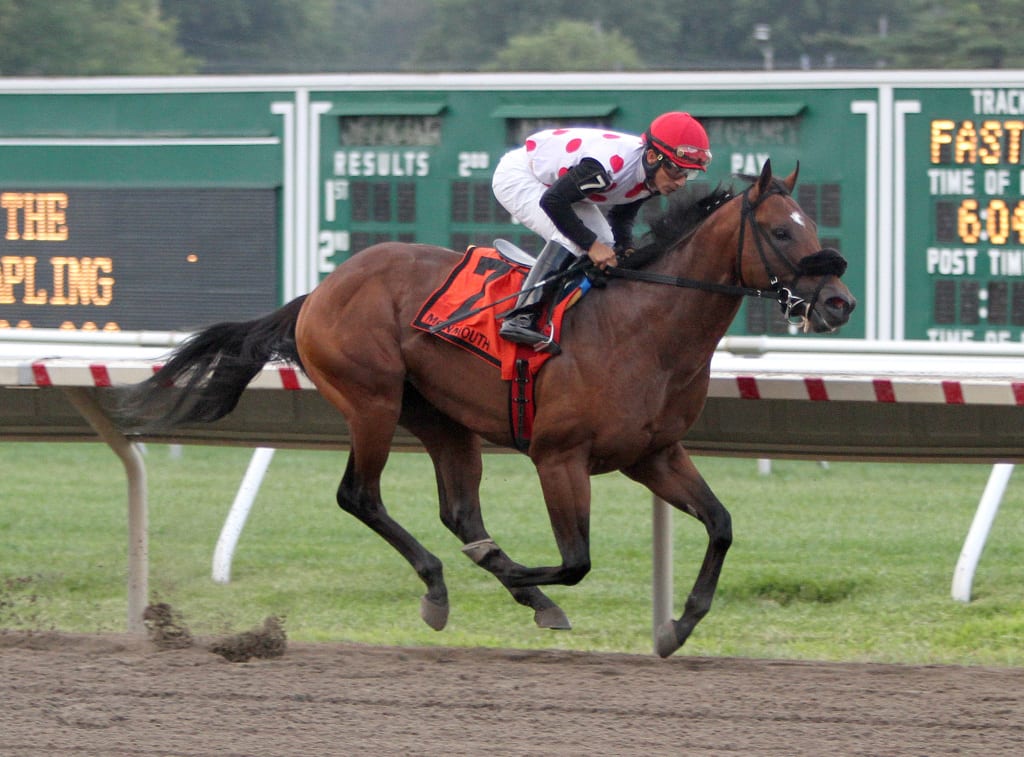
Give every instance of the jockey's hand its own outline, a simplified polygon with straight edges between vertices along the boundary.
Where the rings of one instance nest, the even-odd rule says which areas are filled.
[[[617,259],[615,251],[610,247],[599,241],[595,241],[587,253],[592,262],[602,271],[606,268],[617,264]]]

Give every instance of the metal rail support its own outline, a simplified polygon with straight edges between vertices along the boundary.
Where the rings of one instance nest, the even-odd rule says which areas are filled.
[[[230,583],[231,568],[234,552],[252,506],[260,488],[263,479],[275,452],[273,448],[260,447],[255,450],[225,522],[215,548],[212,564],[212,578],[216,583]]]
[[[130,633],[145,634],[143,613],[148,603],[148,514],[146,470],[143,458],[136,444],[132,443],[116,429],[102,410],[89,389],[82,387],[68,386],[61,388],[71,403],[97,433],[120,458],[125,469],[128,485],[128,573],[127,628]]]
[[[951,591],[953,599],[964,602],[970,602],[973,578],[991,527],[1014,468],[1013,464],[997,463],[993,467],[955,567]]]

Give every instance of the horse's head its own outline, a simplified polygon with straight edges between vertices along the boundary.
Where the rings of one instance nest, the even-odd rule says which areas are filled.
[[[783,313],[790,322],[801,325],[804,331],[827,332],[835,330],[847,322],[856,304],[855,298],[840,278],[846,270],[846,260],[835,249],[823,249],[817,235],[816,224],[801,208],[792,195],[800,167],[783,180],[772,176],[770,161],[766,161],[759,178],[734,201],[739,203],[741,215],[736,269],[741,286],[779,292]]]

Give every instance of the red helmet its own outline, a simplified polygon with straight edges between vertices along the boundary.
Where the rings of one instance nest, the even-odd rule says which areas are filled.
[[[712,157],[706,132],[702,125],[687,112],[669,112],[655,118],[644,136],[649,148],[653,149],[679,167],[706,171]]]

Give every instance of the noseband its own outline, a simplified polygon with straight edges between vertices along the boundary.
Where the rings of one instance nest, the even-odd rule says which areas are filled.
[[[795,265],[778,250],[766,230],[756,224],[756,209],[765,199],[773,194],[785,194],[778,184],[774,183],[754,201],[750,201],[751,186],[743,192],[740,227],[736,265],[736,274],[742,288],[747,288],[742,271],[742,261],[746,228],[749,223],[758,253],[770,284],[770,291],[776,295],[784,316],[789,323],[795,325],[806,324],[807,318],[817,302],[819,295],[829,276],[841,277],[846,272],[847,262],[836,249],[824,248],[802,258]],[[794,293],[795,284],[804,276],[822,277],[809,302]],[[783,262],[791,275],[789,286],[783,286],[778,276],[774,273],[765,250],[765,245],[773,252],[775,257]]]

